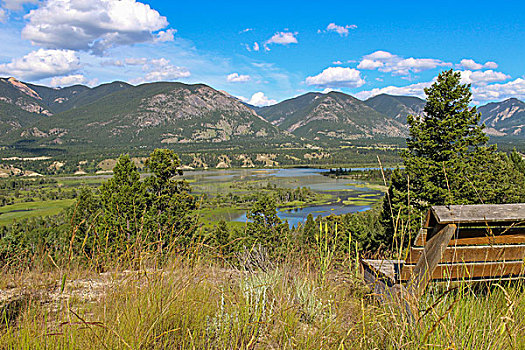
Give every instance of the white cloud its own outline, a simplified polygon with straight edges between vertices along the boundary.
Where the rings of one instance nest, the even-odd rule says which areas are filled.
[[[176,29],[172,29],[170,28],[165,31],[161,31],[157,33],[155,38],[154,41],[155,42],[167,42],[174,41],[174,35],[177,31]]]
[[[270,50],[268,45],[271,44],[287,45],[296,43],[297,45],[298,41],[296,37],[297,33],[299,32],[276,32],[271,38],[264,42],[264,48],[267,52],[268,51]]]
[[[0,22],[2,23],[6,21],[7,19],[7,13],[4,9],[0,8]]]
[[[480,71],[473,71],[467,70],[465,71],[460,71],[462,83],[468,83],[474,85],[486,85],[489,83],[504,81],[510,79],[511,77],[501,72],[497,72],[492,70]]]
[[[347,25],[343,26],[337,25],[335,23],[331,23],[326,27],[326,31],[329,32],[335,32],[339,34],[341,36],[348,36],[350,28],[351,29],[355,29],[358,27],[357,26],[353,24],[351,25]]]
[[[411,72],[416,73],[426,70],[433,69],[442,66],[450,66],[450,64],[437,59],[427,58],[404,58],[385,51],[378,51],[364,56],[358,66],[359,69],[369,69],[374,70],[376,69],[382,72],[389,72],[396,75],[409,75]]]
[[[368,59],[364,59],[358,64],[357,68],[359,69],[363,69],[372,70],[377,69],[384,66],[384,63],[380,61],[376,60]]]
[[[16,77],[17,78],[31,80],[39,80],[45,78],[69,74],[80,68],[80,63],[76,52],[69,50],[49,50],[39,49],[28,54],[20,58],[13,59],[10,63],[0,64],[0,73]]]
[[[144,65],[148,62],[147,58],[126,58],[124,61],[126,65]]]
[[[227,76],[227,81],[230,82],[245,82],[250,81],[251,77],[248,75],[240,75],[237,73],[232,73]]]
[[[84,84],[87,82],[87,78],[85,77],[81,74],[75,74],[73,75],[69,75],[61,77],[55,77],[51,79],[50,85],[54,87],[61,87],[74,85],[79,84]]]
[[[146,73],[144,77],[133,79],[132,78],[131,83],[136,84],[147,82],[165,81],[172,80],[189,77],[191,74],[187,68],[183,67],[176,66],[171,64],[170,60],[163,58],[158,59],[152,59],[148,61],[143,66],[143,71]],[[136,65],[140,64],[142,59],[137,59],[135,66]]]
[[[309,85],[313,85],[321,87],[359,87],[365,84],[365,82],[362,78],[359,71],[353,68],[335,67],[329,67],[319,74],[315,76],[310,76],[306,78],[306,83]]]
[[[260,48],[258,43],[256,42],[254,42],[253,46],[253,50],[255,51],[259,51]]]
[[[154,33],[164,28],[168,25],[166,17],[162,16],[148,5],[134,0],[93,0],[89,1],[73,0],[47,0],[38,8],[29,12],[24,18],[29,21],[22,31],[22,37],[30,41],[35,45],[47,48],[54,48],[92,51],[97,54],[101,54],[109,48],[120,45],[129,45],[142,42],[151,42],[156,39],[169,39],[173,33],[169,29],[156,35]]]
[[[371,90],[367,91],[362,91],[354,95],[363,100],[367,99],[380,94],[401,95],[416,96],[424,99],[426,96],[424,93],[424,89],[430,86],[434,82],[432,81],[428,82],[423,82],[401,87],[393,86],[389,86],[382,88],[375,88]]]
[[[277,101],[273,99],[269,99],[263,92],[255,92],[250,99],[240,96],[238,96],[238,98],[247,103],[254,106],[258,106],[259,107],[272,105],[277,103]]]
[[[23,5],[26,4],[37,4],[39,0],[3,0],[2,3],[2,7],[9,10],[14,11],[18,11],[23,9]]]
[[[242,30],[238,33],[240,34],[252,31],[255,29],[252,28],[246,28]]]
[[[486,68],[495,69],[499,66],[494,62],[490,61],[489,61],[484,64],[482,64],[478,63],[471,59],[462,59],[459,65],[457,66],[468,70],[478,70]]]
[[[473,95],[475,100],[480,101],[484,101],[501,100],[513,97],[520,99],[525,99],[525,79],[522,78],[518,78],[514,80],[506,83],[498,84],[494,84],[477,87],[472,88]]]
[[[342,91],[340,89],[326,88],[321,92],[324,94],[326,94],[334,91],[338,92]]]

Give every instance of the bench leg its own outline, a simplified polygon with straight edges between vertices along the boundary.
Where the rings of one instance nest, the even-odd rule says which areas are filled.
[[[442,257],[444,252],[455,232],[457,228],[455,224],[448,224],[443,228],[426,243],[423,253],[419,259],[407,284],[407,289],[409,293],[413,295],[416,300],[420,298],[424,292],[428,284],[432,277],[434,271]]]

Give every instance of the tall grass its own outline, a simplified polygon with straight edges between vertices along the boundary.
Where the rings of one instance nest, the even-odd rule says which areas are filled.
[[[21,287],[27,296],[7,314],[4,305],[0,335],[0,349],[156,349],[179,348],[212,349],[264,349],[268,348],[329,349],[407,349],[433,348],[472,349],[519,349],[525,347],[525,291],[522,283],[460,284],[451,288],[441,285],[433,285],[420,301],[421,320],[409,321],[398,308],[378,304],[370,297],[354,271],[348,271],[348,265],[334,261],[332,269],[325,274],[315,261],[285,261],[269,271],[249,271],[223,266],[205,258],[188,265],[188,259],[174,258],[161,269],[148,268],[132,271],[115,270],[101,274],[81,269],[71,270],[63,289],[61,285],[61,271],[51,270],[44,273],[24,272],[17,278],[10,277],[10,287]]]

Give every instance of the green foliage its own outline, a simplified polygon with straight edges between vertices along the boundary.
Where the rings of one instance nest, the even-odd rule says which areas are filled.
[[[410,127],[410,136],[407,140],[407,150],[402,153],[405,169],[393,174],[391,187],[385,200],[383,211],[382,220],[386,227],[386,244],[391,244],[394,238],[405,237],[404,244],[408,243],[409,237],[414,238],[419,227],[418,218],[432,205],[491,203],[509,203],[524,200],[522,189],[525,184],[525,179],[509,161],[505,155],[497,152],[496,146],[487,146],[488,137],[483,131],[484,126],[479,124],[480,116],[475,107],[470,107],[471,98],[470,85],[460,83],[460,73],[450,70],[440,73],[435,84],[424,90],[428,97],[423,116],[408,116],[407,120]]]
[[[144,185],[140,181],[140,175],[135,165],[131,160],[129,155],[122,155],[113,170],[114,176],[101,186],[100,195],[103,214],[100,218],[100,223],[108,230],[110,239],[123,241],[133,239],[143,224],[143,219],[146,209],[146,194]]]
[[[246,241],[243,243],[247,246],[253,246],[256,242],[267,248],[272,252],[278,250],[283,249],[288,239],[289,231],[289,227],[287,222],[282,222],[277,215],[276,203],[273,197],[268,195],[261,195],[248,212],[247,215],[248,222],[246,232]]]
[[[514,148],[509,157],[510,160],[514,166],[520,173],[525,174],[525,160],[521,154]]]

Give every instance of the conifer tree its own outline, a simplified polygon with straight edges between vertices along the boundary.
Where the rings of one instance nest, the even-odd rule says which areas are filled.
[[[387,230],[386,235],[391,245],[394,235],[414,238],[419,227],[417,223],[426,210],[433,205],[492,203],[510,203],[524,200],[522,188],[525,184],[525,179],[504,154],[498,152],[495,145],[488,146],[488,137],[483,130],[485,125],[480,125],[480,115],[475,107],[470,106],[472,95],[469,84],[461,84],[461,74],[449,69],[441,73],[434,84],[425,90],[427,101],[422,116],[408,116],[407,121],[410,129],[407,141],[407,150],[402,153],[405,170],[394,172],[391,185],[383,207],[382,221]]]

